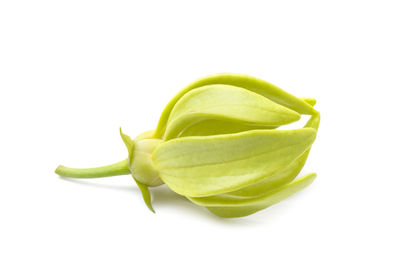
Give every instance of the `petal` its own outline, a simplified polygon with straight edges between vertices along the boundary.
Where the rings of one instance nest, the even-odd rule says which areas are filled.
[[[283,169],[306,151],[311,145],[315,139],[316,131],[310,128],[291,130],[256,130],[233,134],[220,135],[203,137],[186,137],[170,140],[160,145],[153,153],[153,161],[160,174],[161,179],[174,191],[180,194],[192,197],[201,197],[230,192],[260,181],[264,178]]]
[[[232,192],[226,193],[226,195],[246,197],[253,197],[258,196],[285,184],[293,180],[300,172],[304,165],[309,155],[310,149],[309,149],[295,160],[288,166],[282,170],[268,177],[266,177],[261,181],[257,183],[248,186]],[[305,126],[318,130],[320,118],[320,114],[316,114],[311,117]]]
[[[317,101],[315,100],[317,99],[311,98],[299,98],[301,99],[305,102],[309,104],[310,106],[314,107]]]
[[[223,195],[235,196],[240,197],[256,197],[264,194],[279,187],[292,181],[299,174],[303,167],[306,161],[310,151],[310,149],[303,153],[300,157],[296,159],[284,169],[270,176],[265,178],[261,181],[257,183],[248,186],[235,191],[224,194]]]
[[[234,128],[236,124],[258,125],[267,126],[277,126],[287,124],[296,121],[300,119],[300,114],[292,110],[282,106],[260,95],[238,87],[227,85],[209,85],[192,90],[184,96],[177,102],[170,115],[165,135],[163,140],[168,140],[176,137],[184,130],[205,120],[214,120],[223,121],[226,123],[232,123]],[[227,127],[228,132],[221,133],[230,133],[231,127]]]
[[[216,84],[223,84],[235,86],[243,88],[261,95],[281,105],[289,108],[301,114],[314,114],[317,112],[306,102],[288,93],[276,86],[260,79],[248,75],[229,73],[223,73],[221,74],[214,74],[197,80],[181,90],[166,106],[161,116],[156,130],[154,136],[160,138],[163,136],[169,116],[176,103],[188,92],[196,88],[207,85]]]
[[[255,198],[247,199],[229,198],[223,199],[225,200],[218,199],[218,202],[213,202],[209,199],[207,203],[202,201],[198,201],[194,198],[189,199],[195,203],[202,206],[206,206],[209,211],[218,216],[226,218],[239,217],[247,216],[270,206],[279,202],[300,191],[312,183],[317,174],[313,173],[307,175],[292,182],[267,193],[265,195]]]
[[[247,131],[251,130],[264,129],[274,129],[278,127],[278,126],[253,125],[230,120],[214,119],[206,119],[189,126],[182,131],[179,135],[179,137],[192,136],[203,136],[223,134],[235,133]]]

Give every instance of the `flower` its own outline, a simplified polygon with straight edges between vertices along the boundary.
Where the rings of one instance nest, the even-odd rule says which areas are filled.
[[[159,186],[164,183],[173,191],[184,196],[195,204],[206,207],[209,211],[220,217],[240,217],[249,215],[274,204],[301,190],[312,182],[317,176],[313,173],[294,180],[304,166],[318,130],[320,115],[313,107],[316,101],[308,98],[298,98],[267,82],[247,75],[235,74],[216,74],[198,80],[181,90],[168,104],[162,114],[156,129],[142,134],[133,139],[121,132],[121,136],[128,150],[129,155],[127,160],[109,166],[89,169],[72,169],[61,166],[55,171],[61,175],[79,177],[83,175],[97,177],[131,173],[141,191],[146,204],[153,212],[149,187]],[[312,115],[304,128],[279,131],[278,127],[300,120],[301,114]]]

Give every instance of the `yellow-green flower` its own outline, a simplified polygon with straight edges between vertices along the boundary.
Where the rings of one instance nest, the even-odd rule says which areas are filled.
[[[299,191],[311,183],[316,178],[314,173],[294,180],[304,165],[317,132],[320,118],[319,114],[313,107],[317,101],[309,98],[298,98],[267,82],[247,75],[235,74],[216,74],[198,80],[181,90],[166,106],[155,130],[142,133],[133,140],[121,132],[121,136],[128,150],[128,159],[109,166],[86,169],[75,169],[59,166],[56,171],[59,175],[78,178],[89,178],[131,174],[141,191],[147,206],[153,211],[150,192],[148,188],[165,184],[173,191],[184,196],[195,204],[206,207],[211,212],[222,217],[237,217],[246,216],[272,205]],[[290,130],[277,130],[279,126],[289,124],[300,119],[301,114],[311,115],[309,120],[303,128]]]

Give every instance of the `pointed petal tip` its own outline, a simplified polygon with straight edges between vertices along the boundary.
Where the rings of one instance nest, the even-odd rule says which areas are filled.
[[[155,211],[152,206],[151,199],[151,194],[148,188],[148,186],[142,183],[136,179],[134,177],[134,179],[140,190],[142,194],[143,199],[145,203],[149,210],[155,213]]]
[[[311,106],[314,107],[317,102],[317,100],[313,98],[305,97],[301,98],[299,98]]]
[[[317,173],[310,173],[307,178],[313,181],[313,179],[314,181],[317,176]]]
[[[149,210],[153,213],[155,214],[156,213],[152,206],[150,206],[152,205],[148,206]]]
[[[122,130],[122,127],[119,127],[120,136],[123,138],[124,134],[125,135]]]
[[[295,122],[296,121],[297,121],[301,119],[301,114],[295,111],[294,112],[292,115],[292,116]]]
[[[304,188],[311,184],[316,179],[317,175],[316,173],[311,173],[304,175],[304,176],[297,179],[292,182],[292,184],[302,184],[304,185],[303,189]]]

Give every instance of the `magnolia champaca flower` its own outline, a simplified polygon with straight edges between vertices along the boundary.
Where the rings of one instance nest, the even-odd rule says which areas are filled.
[[[103,167],[84,169],[76,169],[59,166],[55,172],[62,176],[80,178],[90,178],[131,174],[141,191],[146,204],[153,211],[150,193],[148,188],[165,184],[176,193],[184,196],[195,204],[206,207],[209,211],[220,217],[240,217],[249,215],[274,204],[301,190],[312,182],[316,176],[314,173],[295,179],[304,165],[316,136],[320,118],[319,113],[313,107],[317,101],[310,98],[298,98],[265,81],[246,75],[228,73],[212,75],[198,80],[181,90],[166,106],[155,130],[142,133],[134,139],[121,132],[121,136],[128,150],[129,155],[127,159],[117,163]],[[300,119],[302,114],[311,116],[303,129],[279,130],[280,126],[289,124]]]

